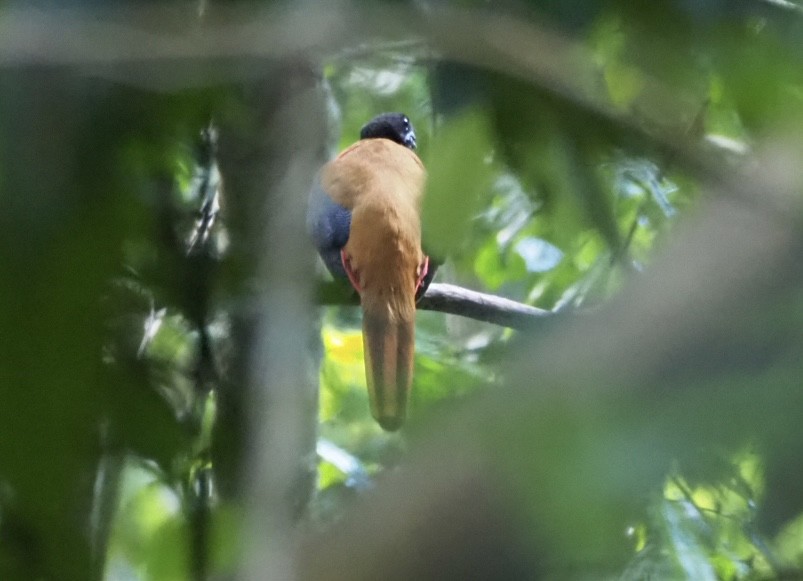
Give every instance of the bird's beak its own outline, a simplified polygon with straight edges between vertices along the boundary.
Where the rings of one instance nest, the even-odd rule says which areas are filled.
[[[417,145],[415,133],[411,131],[404,136],[404,144],[411,149],[415,150]]]

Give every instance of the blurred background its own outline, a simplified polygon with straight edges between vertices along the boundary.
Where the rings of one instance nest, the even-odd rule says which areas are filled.
[[[28,580],[615,579],[795,579],[803,574],[803,6],[796,0],[663,0],[645,3],[617,0],[175,1],[4,1],[0,10],[0,579]],[[363,123],[385,111],[404,111],[414,124],[428,177],[422,224],[427,252],[446,259],[435,280],[543,309],[490,323],[424,304],[417,317],[415,377],[409,421],[399,433],[384,433],[369,415],[357,299],[328,281],[304,229],[307,194],[320,166],[358,138]]]

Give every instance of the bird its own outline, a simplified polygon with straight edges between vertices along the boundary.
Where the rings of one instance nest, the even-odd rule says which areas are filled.
[[[373,118],[361,128],[359,140],[323,166],[310,192],[306,226],[324,263],[334,278],[349,282],[360,296],[366,380],[372,416],[385,431],[397,431],[405,421],[413,375],[416,302],[426,291],[435,273],[436,265],[422,249],[420,207],[426,181],[426,169],[416,153],[416,135],[410,119],[404,113],[383,113]]]

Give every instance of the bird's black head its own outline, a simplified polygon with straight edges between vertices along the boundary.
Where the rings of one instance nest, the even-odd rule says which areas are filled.
[[[416,136],[412,125],[407,116],[402,113],[383,113],[374,118],[361,128],[360,139],[381,138],[388,139],[411,149],[415,151],[416,145]]]

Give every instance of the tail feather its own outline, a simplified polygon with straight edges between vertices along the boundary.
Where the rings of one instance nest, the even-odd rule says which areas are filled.
[[[414,320],[405,321],[390,320],[385,316],[364,312],[363,319],[363,333],[366,375],[372,414],[383,429],[393,431],[399,429],[405,420],[413,372],[414,338]]]

